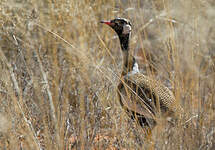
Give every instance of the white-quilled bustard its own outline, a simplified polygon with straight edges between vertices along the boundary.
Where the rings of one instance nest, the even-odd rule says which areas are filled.
[[[177,102],[172,92],[165,86],[158,81],[154,80],[147,76],[140,73],[135,57],[132,56],[129,49],[129,40],[131,32],[131,24],[129,20],[122,18],[117,18],[109,21],[102,21],[100,22],[106,24],[109,26],[116,32],[119,38],[123,55],[123,67],[121,75],[120,82],[118,86],[118,92],[120,103],[124,109],[128,112],[128,114],[131,118],[135,120],[143,127],[149,126],[147,127],[153,128],[157,124],[158,118],[176,118],[184,111],[181,107]]]

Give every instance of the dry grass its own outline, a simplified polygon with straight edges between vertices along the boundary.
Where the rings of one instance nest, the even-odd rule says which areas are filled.
[[[215,20],[215,5],[214,0],[130,0],[113,1],[89,0],[66,1],[62,0],[57,1],[45,0],[41,1],[31,0],[1,0],[0,5],[0,139],[0,149],[108,149],[215,149],[215,32],[214,28]],[[111,19],[117,17],[129,18],[133,24],[133,32],[131,42],[131,46],[138,58],[144,73],[162,81],[173,91],[178,101],[184,109],[186,114],[177,126],[168,128],[164,123],[159,124],[153,132],[151,139],[146,138],[143,130],[126,116],[119,104],[116,92],[116,88],[120,71],[122,58],[118,40],[113,32],[108,27],[98,24],[101,19]]]

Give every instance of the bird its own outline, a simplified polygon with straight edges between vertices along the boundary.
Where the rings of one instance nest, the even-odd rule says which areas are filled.
[[[119,97],[119,101],[122,107],[132,119],[137,121],[138,124],[142,127],[148,127],[152,129],[156,126],[158,122],[158,118],[163,118],[168,121],[170,121],[169,118],[177,118],[183,112],[183,108],[178,104],[172,91],[171,91],[163,84],[161,82],[141,73],[139,69],[138,64],[135,58],[131,53],[129,45],[130,35],[131,37],[132,26],[129,20],[124,18],[117,18],[107,21],[101,21],[101,23],[106,24],[114,30],[118,36],[123,56],[123,64],[119,83],[117,87],[117,92]]]

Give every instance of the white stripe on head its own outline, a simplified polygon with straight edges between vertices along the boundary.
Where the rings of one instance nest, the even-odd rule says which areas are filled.
[[[128,24],[127,24],[123,26],[123,30],[122,34],[127,34],[131,32],[131,26]]]

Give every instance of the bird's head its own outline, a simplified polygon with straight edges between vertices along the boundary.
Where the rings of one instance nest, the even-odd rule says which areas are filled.
[[[131,30],[131,25],[130,21],[124,18],[115,18],[115,19],[108,21],[101,21],[101,23],[104,23],[108,25],[113,29],[114,29],[115,32],[120,36],[126,35],[130,34]]]

